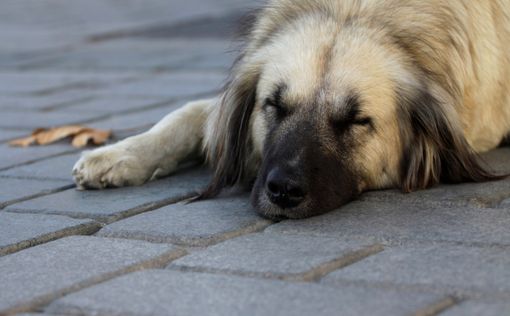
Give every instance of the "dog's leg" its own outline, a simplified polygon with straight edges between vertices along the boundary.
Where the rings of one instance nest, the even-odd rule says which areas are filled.
[[[84,153],[73,169],[73,177],[79,189],[100,189],[110,187],[118,187],[132,185],[140,185],[146,182],[169,174],[175,171],[180,162],[195,155],[200,155],[206,120],[215,103],[215,99],[193,102],[189,103],[182,108],[171,113],[164,118],[151,129],[145,133],[128,138],[115,144]]]

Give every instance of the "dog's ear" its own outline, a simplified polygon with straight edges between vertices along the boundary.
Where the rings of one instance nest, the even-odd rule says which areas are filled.
[[[413,97],[403,99],[401,103],[402,115],[400,122],[401,126],[403,145],[403,155],[401,163],[401,187],[404,192],[409,192],[430,187],[439,183],[480,182],[494,180],[503,178],[488,171],[479,157],[472,149],[463,135],[460,125],[453,111],[448,112],[446,108],[428,90],[421,90]]]
[[[251,152],[250,121],[256,100],[257,85],[259,78],[259,67],[247,65],[240,59],[232,72],[231,78],[227,84],[218,105],[219,109],[210,126],[212,133],[208,140],[207,157],[214,169],[214,175],[207,189],[202,193],[200,198],[209,198],[218,195],[223,188],[233,186],[245,180],[246,176],[246,163]]]

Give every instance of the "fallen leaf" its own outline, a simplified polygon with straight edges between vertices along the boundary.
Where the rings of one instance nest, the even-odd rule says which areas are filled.
[[[86,128],[82,126],[62,126],[58,127],[36,133],[35,137],[39,145],[44,145],[52,143],[58,141],[67,137],[73,136],[79,133]]]
[[[31,135],[31,136],[19,139],[13,140],[9,142],[9,145],[15,147],[27,147],[36,143],[36,139],[35,137]]]
[[[87,129],[82,131],[73,138],[72,145],[77,148],[81,148],[87,146],[91,141],[95,145],[100,145],[105,143],[109,139],[111,135],[111,131]]]
[[[79,125],[68,125],[48,129],[40,128],[37,129],[32,132],[31,136],[14,140],[8,143],[10,146],[25,147],[32,145],[45,145],[53,143],[68,137],[73,137],[72,146],[79,148],[84,147],[91,142],[95,145],[103,145],[111,136],[111,131],[89,128]]]

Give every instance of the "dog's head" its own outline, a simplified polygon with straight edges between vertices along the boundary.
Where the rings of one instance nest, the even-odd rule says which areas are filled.
[[[268,36],[255,36],[233,69],[232,77],[221,100],[217,118],[212,121],[213,139],[209,139],[209,158],[216,169],[215,176],[205,195],[214,195],[224,187],[255,179],[252,191],[252,203],[261,214],[271,217],[300,218],[319,214],[336,208],[355,198],[365,190],[393,187],[398,187],[407,192],[428,187],[439,182],[481,181],[494,178],[481,167],[465,139],[448,93],[429,79],[404,52],[385,40],[376,32],[349,26],[340,29],[337,23],[314,15],[298,19]]]

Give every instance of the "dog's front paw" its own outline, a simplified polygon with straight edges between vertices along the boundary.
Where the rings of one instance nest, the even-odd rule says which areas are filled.
[[[149,162],[142,159],[124,149],[123,146],[114,145],[88,152],[84,152],[79,160],[73,168],[72,174],[78,189],[103,189],[105,188],[140,185],[148,181],[151,177],[154,171],[154,167]]]

